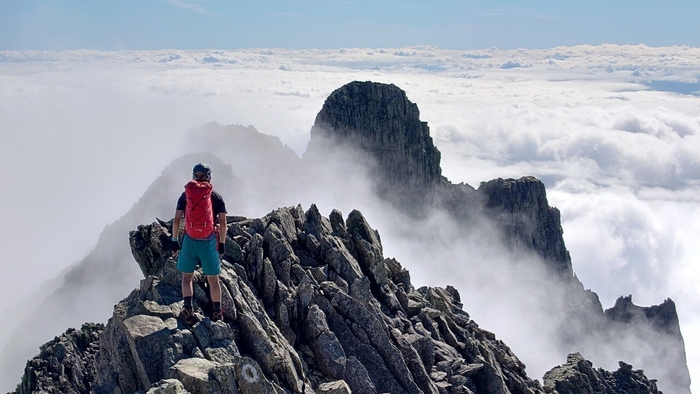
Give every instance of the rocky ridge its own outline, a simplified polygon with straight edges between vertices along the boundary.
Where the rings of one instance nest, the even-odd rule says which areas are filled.
[[[203,320],[189,328],[176,318],[181,308],[180,278],[169,244],[171,222],[160,221],[139,227],[129,235],[133,255],[145,277],[137,288],[117,305],[107,326],[85,324],[81,330],[72,330],[42,347],[42,353],[27,364],[25,376],[15,393],[61,392],[66,393],[386,393],[657,393],[655,383],[625,364],[615,374],[595,369],[579,355],[571,355],[566,365],[555,368],[544,377],[544,386],[526,375],[525,366],[506,344],[474,322],[462,308],[459,292],[453,287],[413,287],[409,273],[395,259],[384,257],[379,234],[357,210],[350,213],[346,219],[336,209],[326,218],[312,205],[306,212],[300,206],[278,209],[259,219],[230,217],[221,276],[225,321],[213,322],[206,317],[211,309],[204,276],[198,270],[195,281],[195,307]]]

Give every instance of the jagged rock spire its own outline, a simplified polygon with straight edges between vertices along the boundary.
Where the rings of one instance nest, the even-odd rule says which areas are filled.
[[[533,177],[524,177],[517,180],[513,179],[495,179],[481,184],[477,192],[484,196],[485,208],[491,211],[489,216],[501,226],[510,244],[535,251],[546,260],[552,271],[567,279],[574,279],[573,269],[570,255],[564,243],[559,209],[549,206],[546,195],[545,185],[539,180]]]
[[[662,360],[666,367],[657,378],[665,383],[666,390],[676,393],[690,393],[689,388],[691,382],[687,362],[684,339],[680,329],[679,319],[674,301],[666,299],[662,304],[644,307],[633,304],[631,295],[624,297],[619,297],[616,301],[614,306],[605,310],[605,316],[620,334],[635,330],[642,332],[653,332],[654,337],[647,340],[647,344],[651,344],[659,350],[653,357],[658,360]]]
[[[397,194],[434,189],[441,180],[440,153],[433,143],[427,123],[420,120],[418,107],[408,99],[404,91],[392,84],[356,81],[345,85],[333,92],[326,100],[311,130],[311,139],[303,159],[324,156],[330,150],[342,146],[350,146],[375,165],[374,173],[378,178],[379,192]]]

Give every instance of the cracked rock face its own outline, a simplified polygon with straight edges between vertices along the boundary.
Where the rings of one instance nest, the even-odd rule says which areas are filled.
[[[95,357],[99,349],[99,337],[105,328],[103,324],[84,323],[80,330],[70,329],[60,336],[42,346],[38,355],[27,362],[24,375],[21,382],[14,393],[89,393],[96,385],[95,377],[96,373]]]
[[[433,143],[427,123],[420,120],[418,106],[409,100],[404,91],[395,86],[370,82],[352,82],[334,91],[327,99],[317,116],[311,132],[311,140],[304,159],[314,155],[336,144],[351,144],[366,154],[367,158],[376,161],[376,176],[382,178],[380,183],[388,183],[390,190],[403,192],[433,187],[442,180],[440,164],[440,153]]]
[[[590,368],[590,363],[577,356],[546,375],[544,387],[527,376],[524,365],[496,335],[479,327],[461,307],[459,292],[451,286],[413,288],[409,274],[396,260],[384,258],[379,235],[357,210],[350,213],[346,219],[336,210],[327,219],[313,206],[306,212],[301,207],[281,208],[258,220],[231,216],[221,277],[224,321],[213,322],[207,317],[211,309],[204,276],[196,272],[194,305],[202,321],[189,328],[176,318],[182,307],[179,276],[167,241],[170,223],[157,222],[141,226],[130,235],[134,258],[148,276],[116,308],[107,325],[84,325],[81,331],[72,330],[44,346],[41,354],[28,363],[24,380],[15,393],[61,392],[74,393],[353,393],[560,393],[587,392],[626,393],[631,381],[640,382],[637,393],[656,393],[654,384],[626,365],[614,374]],[[604,387],[605,391],[566,391],[573,376],[585,375],[591,387]]]

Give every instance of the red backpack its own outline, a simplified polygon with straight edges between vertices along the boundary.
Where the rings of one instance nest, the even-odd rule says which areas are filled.
[[[211,199],[212,185],[207,182],[200,182],[192,180],[185,185],[186,206],[185,213],[185,231],[191,238],[200,239],[209,237],[214,232],[214,221],[213,208]]]

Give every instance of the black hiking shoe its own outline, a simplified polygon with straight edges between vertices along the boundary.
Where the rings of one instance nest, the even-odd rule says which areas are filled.
[[[191,326],[195,324],[199,321],[199,319],[195,314],[193,309],[191,308],[183,308],[179,314],[179,318],[183,320],[188,326]]]
[[[212,314],[211,319],[212,322],[216,322],[222,320],[223,320],[223,313],[221,309],[217,310],[213,310]]]

